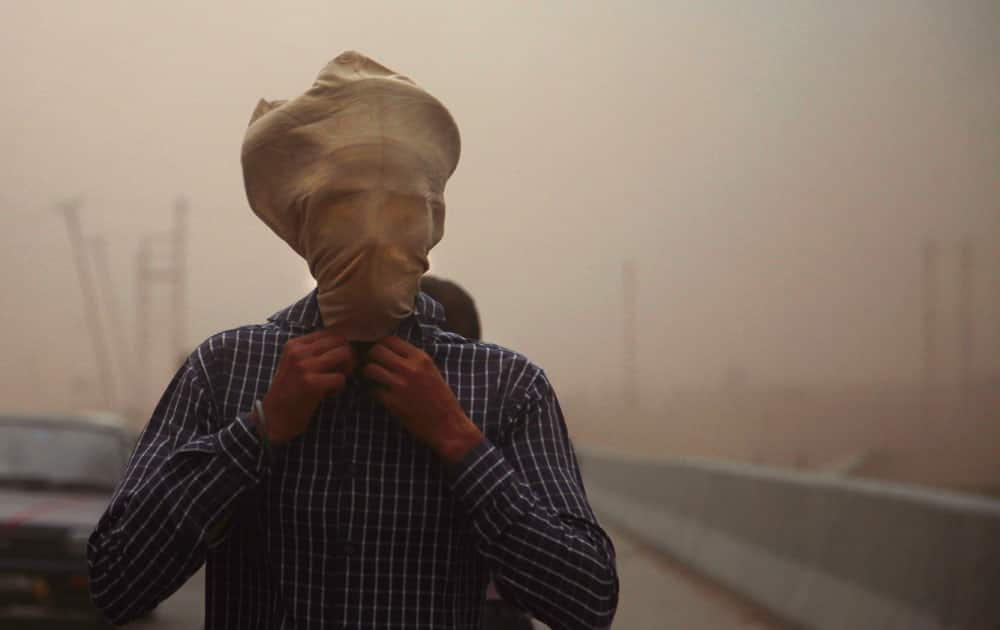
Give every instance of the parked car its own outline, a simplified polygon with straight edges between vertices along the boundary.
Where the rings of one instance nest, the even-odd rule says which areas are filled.
[[[131,437],[123,428],[83,418],[63,418],[20,416],[0,416],[0,627],[7,627],[13,618],[78,618],[82,621],[97,618],[97,612],[90,601],[86,555],[87,541],[124,470],[132,445]]]

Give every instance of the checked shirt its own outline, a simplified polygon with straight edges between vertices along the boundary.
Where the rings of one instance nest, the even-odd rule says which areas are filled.
[[[357,628],[471,629],[480,627],[486,583],[492,575],[503,596],[554,628],[607,627],[611,622],[619,595],[614,550],[590,509],[557,399],[543,371],[515,352],[441,331],[443,308],[424,294],[418,295],[414,312],[395,333],[429,354],[484,439],[458,466],[447,469],[430,450],[410,437],[352,376],[341,395],[323,400],[305,433],[279,447],[265,448],[248,419],[254,401],[264,396],[286,340],[322,327],[315,292],[263,322],[214,335],[194,351],[171,381],[140,438],[122,480],[90,540],[88,554],[93,600],[112,622],[122,623],[144,613],[178,589],[202,564],[206,566],[206,630],[269,630]]]

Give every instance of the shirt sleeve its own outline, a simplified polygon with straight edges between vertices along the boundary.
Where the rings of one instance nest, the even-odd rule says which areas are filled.
[[[175,591],[204,563],[207,546],[218,542],[215,536],[225,514],[244,491],[257,483],[266,469],[265,451],[248,417],[240,416],[225,422],[218,419],[213,401],[196,366],[197,362],[189,359],[173,378],[141,436],[122,479],[88,543],[88,560],[92,600],[110,621],[119,625],[149,610]]]
[[[486,559],[501,595],[556,630],[564,628],[609,628],[618,602],[618,581],[613,544],[597,522],[587,500],[579,470],[557,399],[543,372],[538,374],[516,416],[508,441],[501,449],[485,439],[456,466],[451,488],[470,518],[480,551]]]

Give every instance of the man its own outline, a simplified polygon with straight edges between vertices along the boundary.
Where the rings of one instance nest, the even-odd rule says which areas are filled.
[[[442,307],[417,289],[429,249],[443,236],[443,185],[458,164],[458,131],[444,106],[412,82],[357,53],[344,53],[325,67],[311,89],[294,100],[259,104],[244,141],[242,160],[252,210],[309,262],[318,289],[263,323],[220,333],[203,342],[175,375],[143,432],[124,478],[89,542],[92,599],[111,621],[122,624],[158,604],[206,564],[206,629],[478,628],[485,588],[491,574],[504,597],[556,629],[610,626],[617,603],[618,584],[613,547],[590,510],[556,397],[543,371],[512,351],[442,332]]]

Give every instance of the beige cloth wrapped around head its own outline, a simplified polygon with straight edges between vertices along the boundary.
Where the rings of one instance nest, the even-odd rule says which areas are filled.
[[[456,168],[460,151],[459,131],[449,112],[440,102],[408,79],[355,52],[345,52],[324,67],[310,90],[289,101],[260,101],[252,117],[242,146],[242,164],[248,201],[256,214],[307,261],[318,286],[318,299],[324,324],[336,329],[350,340],[372,341],[392,332],[399,321],[411,314],[421,275],[428,269],[428,252],[443,236],[445,212],[444,184]]]

